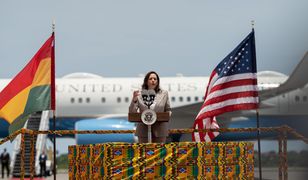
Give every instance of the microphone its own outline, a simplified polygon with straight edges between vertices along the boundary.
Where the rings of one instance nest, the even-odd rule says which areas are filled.
[[[154,98],[155,100],[156,93],[155,91],[151,89],[152,90],[142,90],[141,93],[143,101],[143,102],[148,108],[149,110],[150,108],[150,107],[154,102]]]

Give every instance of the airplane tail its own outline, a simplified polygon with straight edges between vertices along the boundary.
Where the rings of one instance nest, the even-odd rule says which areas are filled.
[[[267,99],[271,97],[279,95],[293,90],[304,87],[308,82],[308,78],[306,78],[307,74],[308,64],[308,51],[307,51],[302,59],[299,63],[286,81],[278,87],[276,88],[265,90],[264,89],[261,93],[260,91],[260,96],[261,100]]]

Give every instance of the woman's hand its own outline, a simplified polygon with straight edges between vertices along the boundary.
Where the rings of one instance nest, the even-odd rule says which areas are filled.
[[[133,92],[133,102],[135,102],[136,103],[138,99],[138,97],[140,94],[139,90],[137,90]]]

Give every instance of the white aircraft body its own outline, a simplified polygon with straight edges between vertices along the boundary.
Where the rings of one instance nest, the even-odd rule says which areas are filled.
[[[133,91],[140,89],[144,77],[129,78],[116,78],[102,77],[88,73],[73,73],[62,78],[56,79],[56,107],[57,129],[82,129],[86,128],[93,129],[118,129],[122,123],[124,128],[131,129],[135,127],[124,122],[127,122],[128,107],[131,101]],[[292,126],[303,133],[307,132],[302,127],[308,124],[308,90],[306,72],[308,68],[308,52],[304,57],[292,74],[288,77],[280,73],[269,71],[258,72],[258,82],[260,102],[260,118],[261,126],[274,126],[286,124]],[[161,87],[169,92],[169,96],[172,109],[172,115],[170,123],[170,128],[191,128],[197,114],[201,107],[207,84],[209,77],[186,77],[179,75],[175,77],[161,77],[160,81]],[[224,114],[218,117],[218,122],[221,127],[256,127],[255,118],[255,110],[239,111]],[[0,89],[2,89],[9,83],[10,79],[2,79],[0,82]],[[1,128],[0,133],[1,137],[6,136],[7,128]],[[0,120],[1,127],[7,127],[8,126],[4,120]],[[80,121],[84,121],[86,123],[74,126]]]

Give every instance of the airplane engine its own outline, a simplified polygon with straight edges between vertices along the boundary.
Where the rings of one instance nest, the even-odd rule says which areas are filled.
[[[91,119],[81,120],[75,123],[75,130],[131,130],[135,129],[135,127],[134,123],[128,122],[128,120],[124,118],[105,118],[101,119]],[[76,144],[93,144],[111,142],[128,142],[130,143],[137,142],[137,138],[132,134],[76,134],[75,139],[76,137]]]

